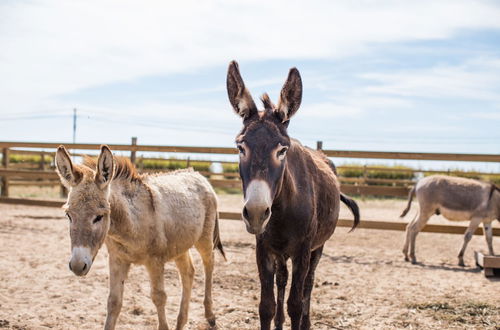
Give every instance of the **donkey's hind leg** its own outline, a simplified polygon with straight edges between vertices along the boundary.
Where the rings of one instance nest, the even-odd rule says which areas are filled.
[[[195,270],[193,264],[189,250],[184,253],[175,259],[175,262],[180,274],[180,277],[182,285],[182,295],[181,302],[177,319],[176,329],[179,330],[183,328],[187,322],[188,316],[190,299],[192,290]]]
[[[419,215],[417,218],[407,225],[406,232],[406,239],[403,251],[405,255],[405,260],[407,261],[411,260],[414,265],[417,262],[415,254],[415,247],[416,237],[419,232],[424,228],[427,222],[434,212],[434,210],[425,208],[421,206],[420,208]],[[409,255],[410,259],[408,257],[408,245],[410,254]]]
[[[305,280],[304,289],[304,307],[301,324],[301,329],[306,330],[310,330],[310,305],[311,295],[314,284],[315,271],[318,264],[322,255],[323,247],[322,245],[321,247],[312,252],[311,255],[309,270]]]
[[[208,238],[203,238],[195,244],[196,249],[198,250],[202,259],[204,267],[205,281],[205,295],[204,300],[205,316],[210,326],[213,327],[216,325],[216,320],[215,316],[213,312],[212,289],[213,274],[214,266],[214,253],[213,251],[214,247],[212,237]]]

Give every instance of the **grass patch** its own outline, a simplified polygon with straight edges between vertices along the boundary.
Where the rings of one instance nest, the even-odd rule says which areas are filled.
[[[372,179],[389,179],[410,180],[414,178],[411,167],[399,165],[392,166],[388,165],[367,165],[367,167],[376,167],[391,170],[389,169],[400,170],[408,170],[408,172],[397,171],[375,170],[368,170],[366,173],[366,177]],[[354,167],[352,168],[339,168],[338,171],[339,175],[344,177],[351,178],[359,178],[364,176],[364,170],[359,168],[364,166],[364,164],[351,163],[342,165],[342,167]]]
[[[435,319],[449,323],[449,325],[461,325],[484,326],[490,326],[494,327],[500,325],[500,307],[481,302],[471,301],[461,304],[451,304],[447,302],[415,303],[406,305],[408,309],[412,309],[429,314]]]
[[[41,160],[41,156],[39,155],[28,155],[12,154],[10,155],[9,156],[9,162],[14,164],[21,163],[27,163],[40,164]],[[49,165],[52,164],[53,160],[53,156],[45,155],[44,158],[44,163]]]
[[[187,168],[188,162],[187,160],[181,159],[172,158],[164,159],[159,158],[157,159],[147,159],[139,160],[140,164],[137,166],[145,169],[162,170],[172,170],[183,169]],[[189,160],[189,167],[191,167],[197,171],[203,171],[207,172],[212,162],[206,162],[193,160]],[[226,164],[222,164],[223,171],[227,173],[234,173],[239,171],[238,164],[228,164],[224,163]]]

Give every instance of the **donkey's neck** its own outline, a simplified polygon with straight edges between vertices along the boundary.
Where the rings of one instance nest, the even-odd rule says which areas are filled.
[[[134,235],[140,222],[139,215],[142,213],[141,209],[144,203],[143,198],[144,192],[140,184],[132,182],[121,182],[118,180],[112,183],[109,200],[111,209],[111,221],[109,235],[114,236],[128,238]],[[145,214],[147,210],[143,210]]]
[[[293,173],[290,168],[288,163],[285,167],[282,180],[281,181],[281,185],[275,199],[273,204],[282,208],[286,208],[288,204],[296,199],[297,195],[297,183]]]

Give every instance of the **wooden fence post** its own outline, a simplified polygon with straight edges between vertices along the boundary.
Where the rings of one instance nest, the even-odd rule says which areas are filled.
[[[3,178],[2,176],[2,185],[1,196],[4,197],[8,197],[9,195],[9,183],[8,176],[4,176]],[[8,169],[9,163],[9,148],[3,148],[2,155],[2,164],[5,169]]]
[[[317,141],[317,150],[322,150],[323,148],[323,142],[321,141]]]
[[[68,190],[62,183],[60,186],[60,196],[63,198],[67,198],[68,194]]]
[[[131,146],[132,144],[130,158],[131,163],[135,165],[136,161],[136,151],[134,146],[138,145],[137,144],[137,137],[132,137],[132,141]]]
[[[39,169],[43,171],[44,169],[45,171],[45,154],[46,153],[42,152],[40,154],[40,160]]]

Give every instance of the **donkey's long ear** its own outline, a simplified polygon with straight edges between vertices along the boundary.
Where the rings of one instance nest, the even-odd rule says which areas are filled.
[[[79,183],[83,176],[80,170],[74,167],[69,154],[65,148],[65,147],[61,145],[58,148],[56,152],[55,160],[57,172],[63,185],[69,188],[75,186]]]
[[[95,181],[98,186],[102,189],[106,188],[112,180],[114,173],[114,162],[113,155],[111,151],[108,146],[104,145],[101,148],[101,152],[98,159],[97,166],[97,170],[95,176]]]
[[[282,120],[282,122],[286,122],[296,113],[300,106],[302,98],[302,83],[299,71],[295,68],[291,68],[289,72],[288,77],[281,91],[277,107],[277,114]]]
[[[239,71],[238,63],[236,61],[232,61],[229,65],[227,77],[227,88],[229,100],[235,112],[239,115],[244,119],[247,119],[258,113],[257,112],[257,108],[249,92],[246,88],[242,78]]]

